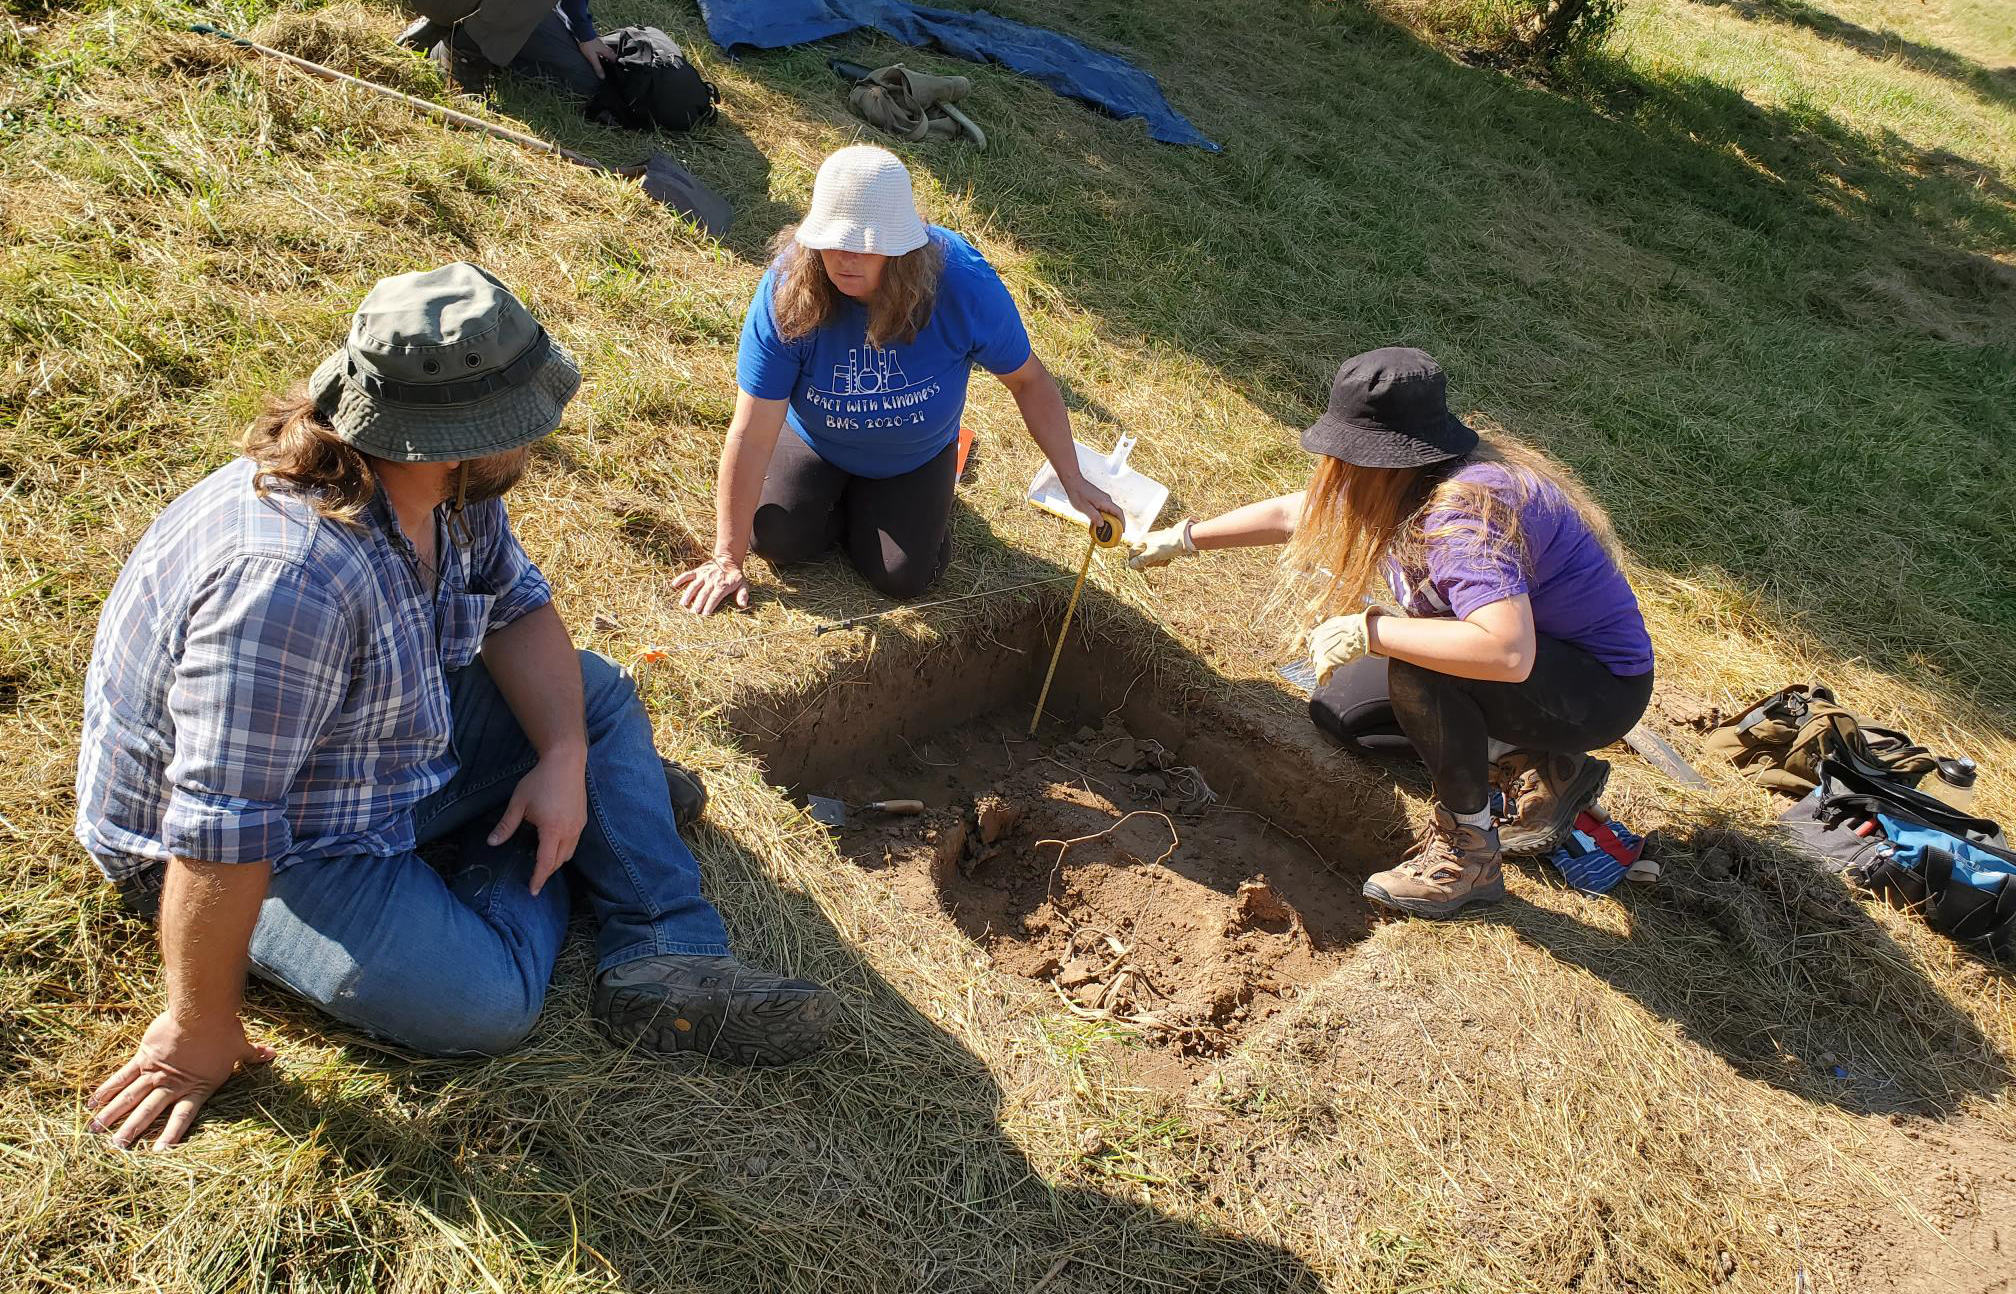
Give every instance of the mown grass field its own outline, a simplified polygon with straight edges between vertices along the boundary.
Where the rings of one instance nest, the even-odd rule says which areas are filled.
[[[1475,923],[1387,925],[1203,1085],[1177,1095],[1130,1081],[1130,1042],[1005,975],[944,920],[896,905],[770,788],[721,715],[738,696],[815,690],[878,657],[921,658],[983,640],[1056,588],[883,619],[870,634],[782,633],[880,605],[838,564],[764,580],[748,618],[691,622],[667,589],[710,532],[713,459],[732,404],[734,342],[770,236],[802,208],[819,158],[857,137],[826,56],[971,74],[990,150],[906,149],[928,216],[971,235],[1008,278],[1089,442],[1137,431],[1136,460],[1196,515],[1295,485],[1307,466],[1294,441],[1342,355],[1387,342],[1425,346],[1449,367],[1458,409],[1539,443],[1583,474],[1617,519],[1670,682],[1727,706],[1803,677],[1986,768],[1982,811],[2016,820],[2016,19],[1997,0],[1642,0],[1607,50],[1553,89],[1455,63],[1356,3],[1004,0],[995,9],[1129,52],[1226,151],[1172,150],[1014,77],[863,38],[727,61],[688,6],[608,0],[603,25],[649,20],[688,44],[725,96],[721,123],[664,145],[738,206],[735,231],[713,245],[623,184],[462,134],[177,31],[199,18],[446,102],[431,66],[387,48],[402,19],[389,5],[9,4],[0,22],[0,1208],[0,1286],[10,1289],[809,1290],[1975,1290],[2007,1279],[2016,1011],[2009,977],[1761,841],[1773,805],[1723,770],[1694,798],[1622,755],[1611,807],[1677,840],[1663,885],[1592,905],[1536,868],[1513,869],[1513,903]],[[99,603],[153,513],[218,463],[260,396],[304,378],[376,277],[460,257],[495,269],[584,361],[586,388],[512,508],[583,641],[617,656],[767,632],[746,649],[676,652],[644,679],[664,747],[709,772],[716,806],[695,844],[745,955],[827,977],[846,999],[845,1045],[824,1065],[765,1075],[613,1057],[587,1027],[578,945],[530,1048],[495,1064],[414,1063],[255,988],[250,1016],[280,1062],[227,1090],[185,1150],[121,1157],[86,1135],[78,1102],[153,1012],[159,977],[148,931],[121,919],[68,834],[81,683]],[[1280,627],[1256,622],[1267,560],[1246,555],[1143,578],[1100,562],[1085,617],[1117,662],[1247,696],[1262,723],[1303,722],[1271,680]],[[961,510],[947,595],[1005,587],[1075,564],[1076,542],[1019,501],[1036,459],[1001,392],[975,385],[984,456]],[[551,94],[507,85],[487,111],[619,162],[649,143],[587,126]],[[1423,813],[1420,786],[1340,754],[1310,795],[1350,795],[1394,819]],[[1709,839],[1737,844],[1734,874],[1698,863]]]

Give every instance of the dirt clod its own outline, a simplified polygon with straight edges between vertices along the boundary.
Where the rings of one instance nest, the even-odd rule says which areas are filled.
[[[1723,723],[1725,719],[1722,709],[1702,697],[1677,686],[1662,681],[1655,684],[1651,709],[1672,726],[1705,732]]]
[[[960,813],[949,826],[940,830],[933,845],[930,877],[933,884],[943,886],[959,872],[970,828],[964,815]]]
[[[976,816],[980,842],[991,846],[999,841],[1021,820],[1023,809],[1019,803],[998,796],[990,795],[981,798],[976,805]]]
[[[1237,912],[1239,924],[1246,927],[1279,928],[1285,930],[1298,924],[1298,915],[1264,879],[1240,882],[1237,893]]]

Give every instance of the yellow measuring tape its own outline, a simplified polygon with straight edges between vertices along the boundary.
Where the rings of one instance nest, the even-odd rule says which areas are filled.
[[[1060,626],[1029,730],[1029,737],[1035,737],[1061,655],[1068,630],[1089,571],[1090,563],[1096,548],[1119,546],[1122,541],[1121,526],[1113,517],[1102,515],[1090,528],[1090,538]]]

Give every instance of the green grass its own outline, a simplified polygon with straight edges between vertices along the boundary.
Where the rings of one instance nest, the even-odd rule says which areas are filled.
[[[584,1027],[578,945],[531,1049],[497,1065],[410,1064],[256,990],[255,1030],[283,1049],[276,1072],[230,1088],[186,1152],[122,1160],[84,1136],[76,1102],[150,1012],[159,984],[147,932],[116,920],[67,834],[79,695],[98,604],[147,520],[218,461],[262,394],[305,376],[375,277],[466,256],[497,270],[584,361],[587,387],[513,508],[584,641],[618,655],[755,631],[668,610],[668,581],[710,528],[713,458],[732,403],[734,340],[769,237],[802,208],[819,158],[856,135],[825,57],[968,72],[991,150],[906,149],[929,216],[970,234],[1008,277],[1089,441],[1140,432],[1136,461],[1197,515],[1297,483],[1308,464],[1294,443],[1342,355],[1387,342],[1423,345],[1447,364],[1459,408],[1539,443],[1580,471],[1617,517],[1669,679],[1727,703],[1812,674],[1936,745],[1983,759],[1985,810],[2016,821],[2016,72],[2016,18],[1991,0],[1649,0],[1629,6],[1618,41],[1551,88],[1460,65],[1357,4],[1005,0],[989,7],[1129,51],[1226,152],[1172,150],[993,68],[963,68],[868,37],[724,61],[688,7],[610,0],[601,18],[665,25],[724,87],[724,121],[666,146],[738,206],[734,233],[712,245],[620,183],[457,134],[170,29],[200,16],[436,99],[448,97],[427,65],[384,48],[401,20],[381,6],[94,0],[0,15],[0,1178],[7,1288],[939,1290],[1122,1289],[1707,1289],[1730,1253],[1741,1289],[1880,1289],[1962,1215],[1937,1192],[1945,1138],[2000,1148],[2016,1126],[2006,1089],[2016,1014],[2008,980],[1894,914],[1790,866],[1712,882],[1680,859],[1662,891],[1588,906],[1522,872],[1502,923],[1389,927],[1211,1083],[1181,1100],[1128,1085],[1126,1042],[1056,1014],[940,920],[902,910],[795,821],[718,719],[736,693],[819,685],[868,654],[859,637],[781,638],[739,655],[678,655],[648,681],[663,744],[710,771],[718,808],[699,850],[741,947],[834,980],[846,997],[848,1046],[826,1067],[767,1076],[612,1058]],[[1138,630],[1163,667],[1267,679],[1279,627],[1253,623],[1266,561],[1246,556],[1143,579],[1102,565],[1090,620]],[[1018,501],[1035,459],[1001,392],[975,387],[984,448],[947,590],[995,587],[1053,571],[1071,545]],[[1619,799],[1635,825],[1757,827],[1771,807],[1722,773],[1706,801],[1679,802],[1641,767],[1620,765]],[[858,581],[825,568],[764,584],[754,625],[770,632],[872,604]],[[493,110],[605,158],[633,161],[652,143],[588,126],[554,95],[512,87]],[[890,623],[875,652],[974,640],[1010,611],[970,609]],[[1375,769],[1340,759],[1333,788],[1407,809]],[[1843,1097],[1820,1055],[1890,1082],[1869,1099]],[[1997,1208],[1993,1175],[1971,1179],[1976,1209]],[[1255,721],[1300,722],[1277,695]]]

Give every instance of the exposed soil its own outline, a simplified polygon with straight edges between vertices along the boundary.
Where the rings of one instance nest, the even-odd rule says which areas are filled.
[[[900,797],[925,801],[925,813],[910,818],[857,810],[837,836],[840,850],[859,865],[882,873],[911,907],[941,910],[988,951],[999,968],[1051,985],[1060,1010],[1128,1026],[1184,1064],[1221,1055],[1244,1030],[1274,1014],[1299,986],[1323,977],[1369,926],[1358,882],[1320,858],[1315,848],[1254,813],[1220,804],[1203,771],[1185,764],[1182,752],[1134,735],[1113,721],[1057,744],[1031,739],[1005,710],[941,734],[832,787],[807,787],[858,804]]]

